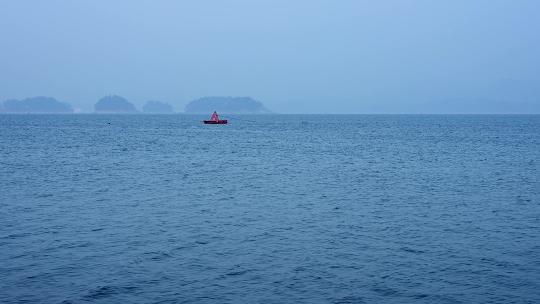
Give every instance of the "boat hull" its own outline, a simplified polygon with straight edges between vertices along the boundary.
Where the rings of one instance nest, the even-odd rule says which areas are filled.
[[[218,121],[212,120],[203,120],[204,124],[227,124],[228,122],[228,120],[216,120]]]

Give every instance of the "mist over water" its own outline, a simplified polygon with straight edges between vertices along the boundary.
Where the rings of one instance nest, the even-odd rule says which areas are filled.
[[[0,303],[10,303],[409,303],[540,303],[540,30],[540,0],[411,1],[313,0],[143,1],[121,0],[27,0],[0,2]]]
[[[531,303],[540,302],[540,226],[540,116],[350,115],[297,115],[237,116],[226,126],[204,125],[199,122],[207,116],[173,115],[0,115],[0,303],[435,303]]]
[[[333,113],[448,114],[536,114],[540,113],[540,30],[540,2],[536,0],[415,1],[301,0],[156,1],[100,0],[70,2],[55,0],[1,1],[0,40],[0,101],[47,95],[72,105],[76,112],[92,112],[94,104],[105,95],[121,95],[140,108],[149,100],[167,102],[180,112],[190,101],[206,96],[249,96],[264,103],[267,108],[277,113]]]

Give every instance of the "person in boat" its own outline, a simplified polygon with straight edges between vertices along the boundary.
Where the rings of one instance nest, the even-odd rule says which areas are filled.
[[[219,121],[219,117],[216,111],[214,111],[211,117],[211,120],[214,121]]]

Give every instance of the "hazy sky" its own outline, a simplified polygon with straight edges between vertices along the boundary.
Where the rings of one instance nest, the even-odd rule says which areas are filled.
[[[0,100],[33,96],[52,96],[89,112],[102,95],[120,94],[140,107],[146,100],[159,100],[171,103],[180,111],[189,100],[203,96],[253,96],[272,110],[283,113],[540,113],[540,0],[479,1],[471,0],[387,1],[289,0],[277,1],[255,0],[230,1],[130,0],[0,0]]]

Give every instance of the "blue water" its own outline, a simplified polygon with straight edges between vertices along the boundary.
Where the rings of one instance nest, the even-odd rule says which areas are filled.
[[[226,126],[200,124],[202,117],[177,115],[0,115],[0,303],[540,303],[540,116],[453,116],[313,115],[239,116]]]

